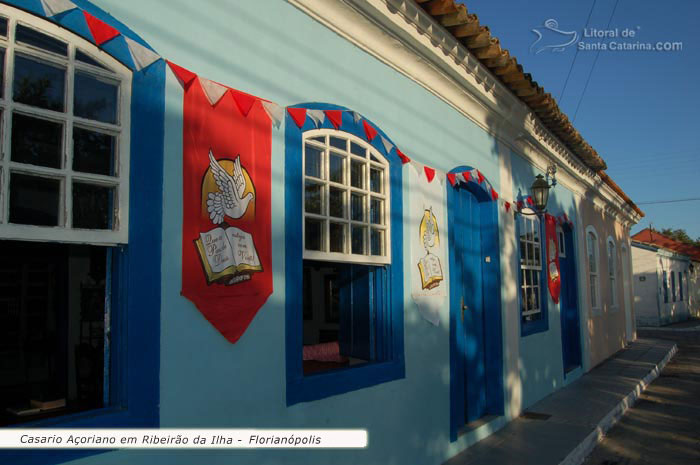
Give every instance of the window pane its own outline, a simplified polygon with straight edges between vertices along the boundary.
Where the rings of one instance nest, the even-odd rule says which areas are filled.
[[[532,270],[522,270],[524,271],[525,279],[525,285],[530,286],[533,284],[532,279]]]
[[[40,48],[49,52],[55,53],[63,56],[67,56],[67,44],[57,39],[22,25],[18,24],[16,28],[16,41],[22,43]]]
[[[379,159],[376,157],[370,152],[370,158],[372,161],[379,162]]]
[[[16,55],[15,60],[13,87],[13,95],[14,101],[51,110],[64,111],[65,69],[52,66],[29,59],[22,56]]]
[[[534,252],[534,246],[533,244],[528,242],[527,244],[526,242],[526,247],[528,260],[528,264],[532,265],[533,264],[535,263]]]
[[[363,147],[353,142],[350,143],[351,153],[366,158],[366,149]]]
[[[305,147],[305,174],[308,176],[312,176],[318,178],[322,178],[322,161],[323,151],[308,144]]]
[[[364,216],[364,199],[365,195],[353,193],[351,197],[351,219],[355,221],[365,221]]]
[[[7,37],[7,18],[0,17],[0,36],[5,37]]]
[[[75,59],[84,63],[104,69],[108,69],[103,65],[99,62],[80,50],[76,50],[76,52]]]
[[[532,222],[531,220],[531,225],[533,232],[533,237],[535,242],[539,242],[539,225],[540,227],[539,221],[533,220]]]
[[[371,254],[377,256],[381,256],[385,255],[383,251],[384,251],[384,230],[371,229]]]
[[[347,151],[347,143],[345,139],[340,138],[332,136],[330,136],[330,145],[337,148],[344,150],[342,151]]]
[[[370,190],[377,193],[382,193],[382,184],[383,170],[372,167],[370,170]]]
[[[326,139],[325,136],[317,136],[310,139],[324,144],[325,144]]]
[[[11,159],[17,162],[49,167],[54,168],[61,168],[62,163],[63,129],[62,124],[27,116],[17,113],[12,114]]]
[[[322,214],[322,185],[306,181],[305,186],[305,211],[311,213]]]
[[[364,174],[365,164],[354,160],[351,160],[351,185],[354,187],[364,189]]]
[[[345,218],[344,208],[344,204],[345,190],[336,188],[334,187],[330,187],[329,192],[329,215],[334,217],[341,218]]]
[[[597,307],[597,295],[596,282],[596,278],[594,275],[590,275],[589,280],[591,299],[591,303],[593,307]]]
[[[113,225],[114,205],[114,188],[110,187],[93,185],[75,182],[72,187],[73,211],[73,227],[87,229],[112,229]]]
[[[0,98],[4,97],[4,79],[5,59],[5,49],[0,49]]]
[[[305,248],[308,250],[314,250],[318,251],[322,250],[322,235],[323,221],[315,219],[307,218],[305,220]]]
[[[344,183],[344,157],[337,154],[331,152],[329,162],[329,177],[330,181],[338,183]]]
[[[352,254],[364,254],[365,230],[367,229],[363,227],[353,226],[352,229]]]
[[[330,252],[334,252],[345,253],[345,233],[346,227],[344,224],[331,222],[329,226]]]
[[[76,127],[73,128],[73,170],[90,173],[112,176],[115,174],[114,166],[115,162],[115,148],[116,138],[110,135]]]
[[[532,257],[533,265],[538,266],[541,264],[541,253],[539,245],[535,245],[533,249],[533,255]]]
[[[9,220],[11,223],[50,226],[57,226],[59,222],[60,181],[56,179],[51,179],[15,173],[11,173],[10,180],[10,216]]]
[[[114,84],[103,81],[84,73],[76,72],[75,77],[74,108],[74,115],[81,117],[96,120],[108,123],[116,123],[117,119],[117,110],[118,86]]]
[[[372,198],[370,204],[370,222],[374,224],[383,224],[383,200],[374,198]]]
[[[521,286],[521,309],[523,312],[528,310],[527,305],[528,301],[527,300],[526,288],[523,286]]]

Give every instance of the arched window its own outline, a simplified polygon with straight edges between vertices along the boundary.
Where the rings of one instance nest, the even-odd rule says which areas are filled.
[[[586,228],[586,239],[588,260],[589,272],[589,282],[591,306],[592,310],[600,310],[600,296],[599,273],[599,251],[598,236],[595,230],[591,225]]]
[[[617,272],[616,267],[616,248],[615,243],[612,237],[608,237],[607,244],[607,252],[609,283],[609,303],[611,308],[617,307],[617,299],[616,276]]]

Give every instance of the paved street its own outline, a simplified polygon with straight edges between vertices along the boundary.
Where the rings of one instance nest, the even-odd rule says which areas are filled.
[[[700,464],[700,322],[696,320],[694,324],[688,322],[657,330],[639,330],[639,336],[672,339],[678,344],[679,351],[656,380],[647,388],[638,401],[608,433],[605,438],[585,461],[585,465],[668,464]],[[688,328],[694,325],[698,328],[693,331]]]

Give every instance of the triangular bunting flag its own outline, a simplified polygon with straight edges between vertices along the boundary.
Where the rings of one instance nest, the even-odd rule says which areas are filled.
[[[133,61],[137,72],[149,66],[160,58],[158,54],[144,46],[125,36],[124,37]]]
[[[371,142],[376,136],[377,134],[377,130],[373,127],[365,120],[363,120],[363,125],[367,140]]]
[[[212,106],[216,105],[219,101],[229,89],[226,87],[220,84],[205,78],[200,77],[199,80],[201,86],[207,98]]]
[[[518,200],[516,204],[518,210],[522,210],[524,205],[522,204],[524,203],[520,200]]]
[[[339,129],[342,124],[342,110],[325,110],[325,114],[326,116],[336,129]]]
[[[253,96],[236,90],[232,90],[231,93],[238,108],[246,118],[251,109],[254,104],[258,99]]]
[[[279,128],[284,114],[284,109],[280,106],[274,102],[261,100],[261,103],[272,123],[275,127]]]
[[[424,166],[423,168],[427,179],[429,183],[432,182],[432,181],[435,176],[435,169],[431,168],[427,166]]]
[[[120,34],[118,30],[88,13],[83,10],[83,13],[90,31],[96,44],[100,45],[116,37]]]
[[[359,123],[360,119],[361,121],[361,116],[360,114],[356,112],[352,112],[353,118],[355,123]]]
[[[481,185],[485,178],[484,177],[478,169],[476,170],[478,182]]]
[[[463,181],[465,184],[469,182],[471,177],[471,173],[468,171],[464,171],[466,172],[461,173],[463,180]]]
[[[299,128],[301,129],[304,125],[306,119],[306,115],[307,111],[305,108],[287,108],[287,111],[294,121]]]
[[[453,187],[455,186],[456,181],[456,177],[455,173],[447,173],[447,176],[448,180]]]
[[[510,201],[509,203],[507,200],[504,204],[507,214],[508,213],[511,207]]]
[[[490,190],[492,198],[494,201],[498,199],[498,194],[492,187]]]
[[[55,16],[61,13],[77,8],[75,4],[68,0],[41,0],[41,3],[44,10],[46,16],[49,17]]]
[[[314,122],[317,128],[320,128],[325,120],[325,113],[321,110],[313,109],[315,110],[307,110],[307,114]]]
[[[197,76],[196,74],[169,61],[167,63],[173,72],[184,87],[186,87],[193,82],[193,81]]]
[[[384,137],[385,136],[380,135],[380,139],[386,151],[387,156],[388,155],[394,147],[394,145]]]
[[[410,162],[412,160],[404,154],[400,149],[396,148],[397,155],[398,155],[402,162],[402,164],[405,164]]]
[[[532,206],[534,204],[533,200],[531,196],[528,196],[526,200],[528,204],[528,205]]]

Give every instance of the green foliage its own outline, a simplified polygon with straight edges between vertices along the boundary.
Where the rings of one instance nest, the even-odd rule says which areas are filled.
[[[684,229],[680,228],[674,229],[668,228],[664,228],[659,232],[663,235],[673,239],[677,241],[681,242],[698,247],[700,247],[700,237],[693,239],[688,235]]]

